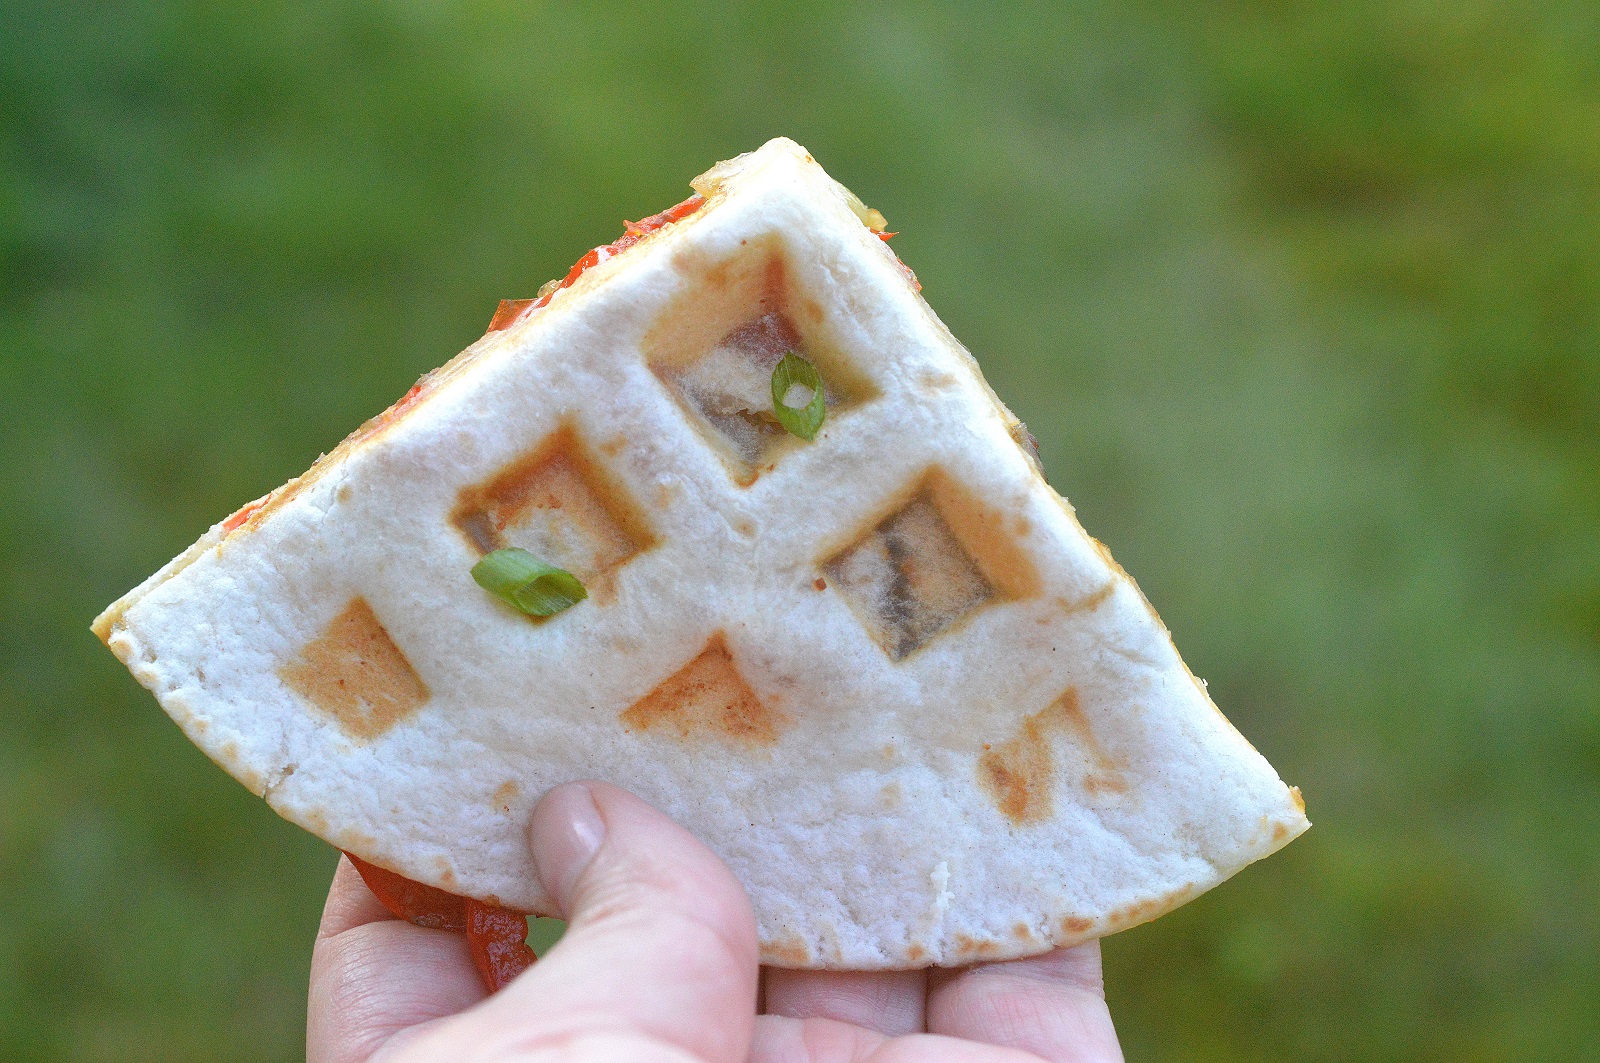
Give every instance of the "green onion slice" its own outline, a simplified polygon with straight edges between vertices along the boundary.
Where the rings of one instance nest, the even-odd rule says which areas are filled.
[[[539,617],[547,617],[566,609],[588,597],[582,582],[565,570],[545,563],[524,549],[514,547],[495,550],[484,556],[471,570],[471,575],[478,584],[528,615]]]
[[[826,416],[825,398],[821,378],[813,364],[791,351],[786,353],[773,370],[771,388],[775,418],[792,434],[808,441],[814,438]],[[785,399],[792,387],[797,384],[809,388],[813,394],[804,407],[786,406]]]
[[[525,941],[537,956],[541,957],[556,944],[565,931],[567,923],[555,918],[530,916],[527,920],[529,928]]]

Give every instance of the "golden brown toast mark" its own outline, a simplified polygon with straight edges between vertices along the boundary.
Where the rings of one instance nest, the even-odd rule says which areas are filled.
[[[780,966],[801,967],[807,966],[811,959],[811,952],[802,939],[796,936],[790,935],[775,939],[764,946],[762,952],[764,962]]]
[[[330,832],[323,837],[337,848],[356,855],[374,853],[377,848],[377,838],[356,828],[347,828]]]
[[[280,667],[278,675],[290,689],[333,720],[350,737],[363,740],[374,739],[417,712],[429,700],[429,689],[385,630],[365,599],[358,596],[330,623],[324,633],[304,646],[296,659]]]
[[[127,607],[119,601],[97,616],[91,625],[91,632],[109,647],[111,637],[116,627],[120,624]],[[122,655],[118,654],[120,661]]]
[[[793,352],[815,364],[822,379],[825,403],[830,418],[871,397],[877,392],[830,340],[820,305],[794,291],[781,244],[769,239],[709,266],[696,256],[682,255],[675,265],[691,279],[687,293],[666,310],[644,342],[648,363],[722,461],[736,484],[747,487],[803,442],[788,433],[772,414],[771,374],[785,353]]]
[[[1008,425],[1008,433],[1013,441],[1022,452],[1032,468],[1042,479],[1045,475],[1038,449],[1037,439],[1028,429],[1025,423],[1018,420]]]
[[[1001,950],[1001,943],[992,939],[980,939],[964,934],[956,934],[953,939],[956,955],[963,960],[980,959],[998,954]]]
[[[1053,787],[1057,772],[1051,745],[1052,734],[1070,735],[1089,757],[1094,769],[1083,778],[1083,788],[1090,793],[1123,793],[1128,787],[1119,762],[1107,754],[1095,736],[1082,709],[1076,688],[1069,688],[1055,702],[1024,718],[1017,734],[1003,743],[988,748],[978,759],[978,779],[999,811],[1014,824],[1020,826],[1047,820],[1053,811]]]
[[[1107,916],[1107,924],[1115,929],[1123,929],[1152,920],[1179,906],[1195,893],[1195,884],[1189,883],[1158,897],[1136,902],[1113,910]]]
[[[905,501],[823,565],[829,584],[843,594],[869,633],[892,660],[901,660],[993,600],[1021,598],[1036,592],[1038,580],[1032,563],[1004,530],[1002,516],[982,505],[945,473],[936,469],[921,479]]]
[[[592,595],[603,597],[611,585],[610,575],[654,540],[628,495],[595,462],[570,425],[564,427],[482,484],[463,489],[451,516],[452,522],[481,554],[507,547],[521,547],[547,563],[566,569],[579,578]]]
[[[504,812],[509,812],[511,804],[517,799],[520,793],[520,788],[516,780],[508,780],[497,787],[491,797],[491,804]]]
[[[1114,577],[1101,587],[1084,598],[1076,602],[1061,601],[1062,607],[1068,615],[1080,612],[1091,612],[1095,610],[1112,596],[1116,589],[1117,582]]]
[[[629,731],[660,730],[686,742],[708,739],[744,746],[764,746],[774,744],[789,718],[762,703],[739,673],[720,632],[714,635],[700,654],[619,716]]]

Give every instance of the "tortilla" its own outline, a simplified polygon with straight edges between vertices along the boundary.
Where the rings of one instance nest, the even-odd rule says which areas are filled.
[[[368,861],[434,887],[534,913],[550,913],[522,835],[532,806],[552,785],[586,777],[620,783],[687,826],[727,861],[754,900],[765,963],[806,969],[908,968],[1028,955],[1123,929],[1168,911],[1285,844],[1308,826],[1299,798],[1210,702],[1141,593],[1041,476],[1029,439],[876,232],[882,223],[792,142],[780,138],[697,179],[705,203],[593,264],[538,304],[496,316],[497,328],[297,480],[224,522],[100,617],[94,628],[199,747],[286,818]],[[545,621],[522,615],[478,587],[468,573],[485,551],[519,545],[580,576],[589,597]],[[815,364],[824,382],[826,421],[810,443],[772,426],[771,367],[789,349]]]

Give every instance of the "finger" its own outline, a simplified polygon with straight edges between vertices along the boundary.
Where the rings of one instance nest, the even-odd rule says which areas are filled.
[[[884,1035],[846,1023],[820,1017],[803,1019],[784,1016],[764,1015],[757,1019],[747,1063],[857,1063],[866,1059],[888,1040]]]
[[[928,1027],[931,1032],[1021,1049],[1056,1063],[1119,1063],[1123,1059],[1103,993],[1099,943],[1095,941],[1028,959],[983,964],[929,978]]]
[[[742,887],[722,862],[693,836],[635,797],[613,786],[591,782],[558,787],[543,798],[532,815],[531,841],[539,876],[570,922],[563,939],[529,971],[488,1002],[483,1010],[496,1042],[523,1052],[601,1033],[630,1037],[714,1063],[743,1063],[749,1045],[757,986],[757,944],[754,916]]]
[[[802,971],[769,968],[764,973],[765,1011],[772,1015],[805,1019],[815,1017],[832,1019],[891,1036],[923,1031],[925,1027],[924,1010],[926,979],[923,970],[867,973],[855,972]]]
[[[347,859],[340,857],[313,950],[307,1020],[307,1056],[309,1063],[363,1063],[400,1030],[470,1007],[485,995],[461,934],[417,927],[392,917],[371,892]]]
[[[941,1036],[918,1034],[892,1038],[849,1024],[823,1018],[798,1019],[768,1015],[758,1018],[748,1063],[934,1063],[1039,1063],[1038,1057],[1017,1050]]]
[[[394,918],[367,886],[348,858],[340,854],[320,922],[317,937],[320,941],[373,922],[389,920]]]

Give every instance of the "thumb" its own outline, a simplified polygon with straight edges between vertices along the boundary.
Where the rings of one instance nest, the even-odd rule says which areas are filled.
[[[527,1030],[534,1021],[561,1040],[589,1034],[639,1036],[714,1063],[744,1061],[754,1022],[758,965],[755,921],[747,896],[728,868],[692,835],[633,795],[602,782],[563,785],[547,794],[535,808],[530,827],[531,846],[540,877],[570,923],[561,941],[533,968],[484,1005],[486,1019],[496,1015]]]

